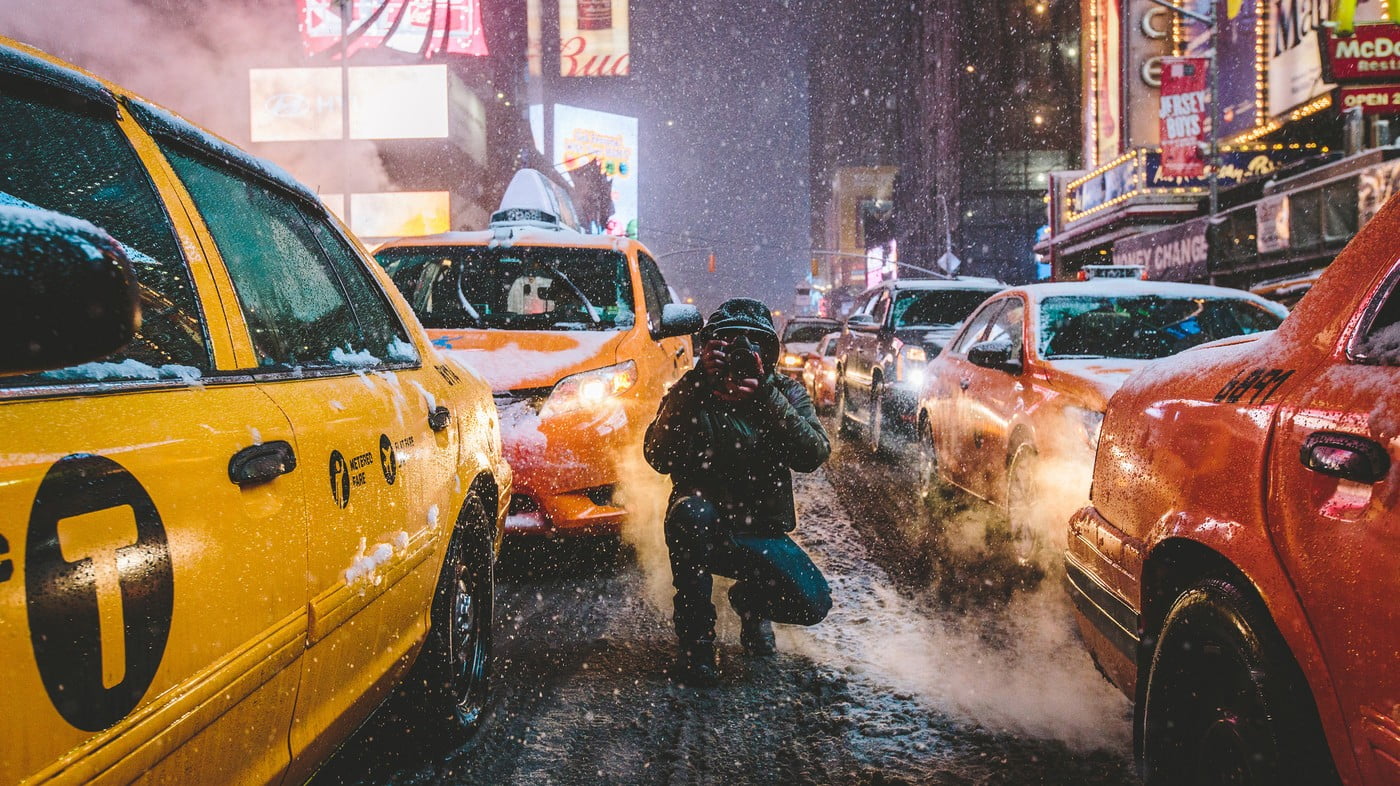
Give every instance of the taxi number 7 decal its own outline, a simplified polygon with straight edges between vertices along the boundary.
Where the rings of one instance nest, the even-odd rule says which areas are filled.
[[[1227,382],[1214,397],[1215,402],[1237,403],[1248,394],[1248,404],[1265,404],[1292,374],[1294,370],[1270,369],[1254,369],[1247,372],[1242,371],[1238,373]]]
[[[132,474],[115,461],[95,455],[73,454],[55,463],[41,481],[30,515],[25,546],[24,579],[30,637],[41,680],[55,708],[73,727],[95,732],[109,727],[133,710],[153,681],[168,640],[173,608],[173,570],[165,527],[151,497]]]

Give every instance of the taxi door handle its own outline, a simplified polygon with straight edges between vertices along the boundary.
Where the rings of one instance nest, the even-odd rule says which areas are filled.
[[[444,406],[439,405],[429,413],[428,421],[431,429],[436,432],[440,432],[446,429],[450,422],[450,411]]]
[[[964,377],[960,379],[959,385],[961,390],[965,391],[969,388],[971,383],[971,379],[967,377]]]
[[[1358,435],[1336,432],[1319,431],[1306,436],[1300,450],[1300,461],[1308,469],[1322,474],[1366,484],[1373,484],[1385,478],[1390,468],[1390,459],[1384,448],[1373,440]]]
[[[235,453],[229,461],[228,472],[230,480],[241,487],[259,484],[270,481],[281,475],[289,473],[296,468],[296,459],[291,445],[285,441],[279,440],[247,447]]]
[[[680,346],[675,350],[674,357],[679,358],[683,357],[685,353],[685,346]]]

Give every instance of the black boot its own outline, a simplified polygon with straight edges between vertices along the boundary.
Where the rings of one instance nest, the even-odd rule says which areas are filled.
[[[743,615],[741,619],[741,632],[740,637],[741,643],[746,653],[756,656],[768,656],[776,653],[775,640],[771,622],[758,616]]]
[[[683,684],[692,687],[711,687],[717,685],[719,680],[713,641],[681,643],[677,660],[675,678]]]

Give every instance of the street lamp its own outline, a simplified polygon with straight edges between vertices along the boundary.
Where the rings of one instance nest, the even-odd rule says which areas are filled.
[[[1207,15],[1173,4],[1167,0],[1150,0],[1150,2],[1205,25],[1209,31],[1211,55],[1209,66],[1211,117],[1209,189],[1209,215],[1214,216],[1218,211],[1218,173],[1220,166],[1219,133],[1220,115],[1218,89],[1219,85],[1219,32],[1215,10],[1215,0],[1211,0],[1211,13]]]

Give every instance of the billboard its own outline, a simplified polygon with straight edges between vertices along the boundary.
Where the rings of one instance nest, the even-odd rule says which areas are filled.
[[[1092,144],[1087,148],[1097,166],[1113,160],[1122,152],[1122,61],[1120,0],[1091,0],[1093,12],[1091,23],[1091,56],[1088,61],[1092,70],[1086,128],[1092,128]]]
[[[482,25],[481,0],[297,0],[299,25],[304,47],[308,55],[326,54],[339,59],[343,47],[347,55],[354,55],[358,51],[383,47],[428,58],[440,53],[477,56],[489,55]]]
[[[1211,98],[1207,79],[1210,61],[1206,58],[1171,57],[1163,58],[1160,98],[1160,133],[1163,176],[1171,178],[1197,178],[1203,174],[1206,164],[1201,145],[1206,141],[1211,109],[1210,104]]]
[[[445,191],[419,192],[352,193],[349,198],[351,213],[350,229],[358,238],[385,238],[434,234],[450,230],[450,194]],[[345,195],[331,193],[321,195],[321,199],[328,209],[344,218]]]
[[[560,74],[565,77],[626,76],[630,73],[630,39],[628,9],[628,0],[560,0],[559,13],[560,37]]]
[[[446,65],[418,65],[413,66],[353,67],[348,69],[350,137],[356,139],[444,138],[448,136],[448,73]]]
[[[1259,64],[1258,41],[1261,23],[1256,3],[1234,0],[1191,0],[1186,6],[1198,13],[1224,20],[1219,32],[1219,92],[1221,125],[1219,139],[1228,139],[1262,124],[1266,119],[1258,116],[1259,91],[1257,75]],[[1181,26],[1184,55],[1191,57],[1208,57],[1212,55],[1209,30],[1197,21],[1184,18]]]
[[[350,67],[344,76],[348,87],[349,136],[353,139],[407,139],[448,137],[449,127],[448,72],[445,65]],[[250,139],[254,142],[333,140],[344,138],[342,99],[342,69],[334,67],[310,68],[250,69]]]
[[[273,69],[249,69],[250,91],[251,142],[320,140],[337,140],[343,137],[342,96],[342,75],[338,68],[277,68]]]
[[[638,123],[637,118],[559,104],[554,106],[553,133],[553,158],[565,172],[583,171],[587,167],[599,168],[606,179],[612,202],[611,212],[602,229],[609,234],[619,235],[634,234],[638,217]]]
[[[1268,110],[1271,115],[1281,115],[1329,91],[1333,87],[1323,77],[1318,30],[1329,20],[1332,3],[1325,0],[1269,0],[1267,51],[1269,57],[1268,74]],[[1355,6],[1355,19],[1359,22],[1374,22],[1386,18],[1385,3],[1380,0],[1360,0]]]

